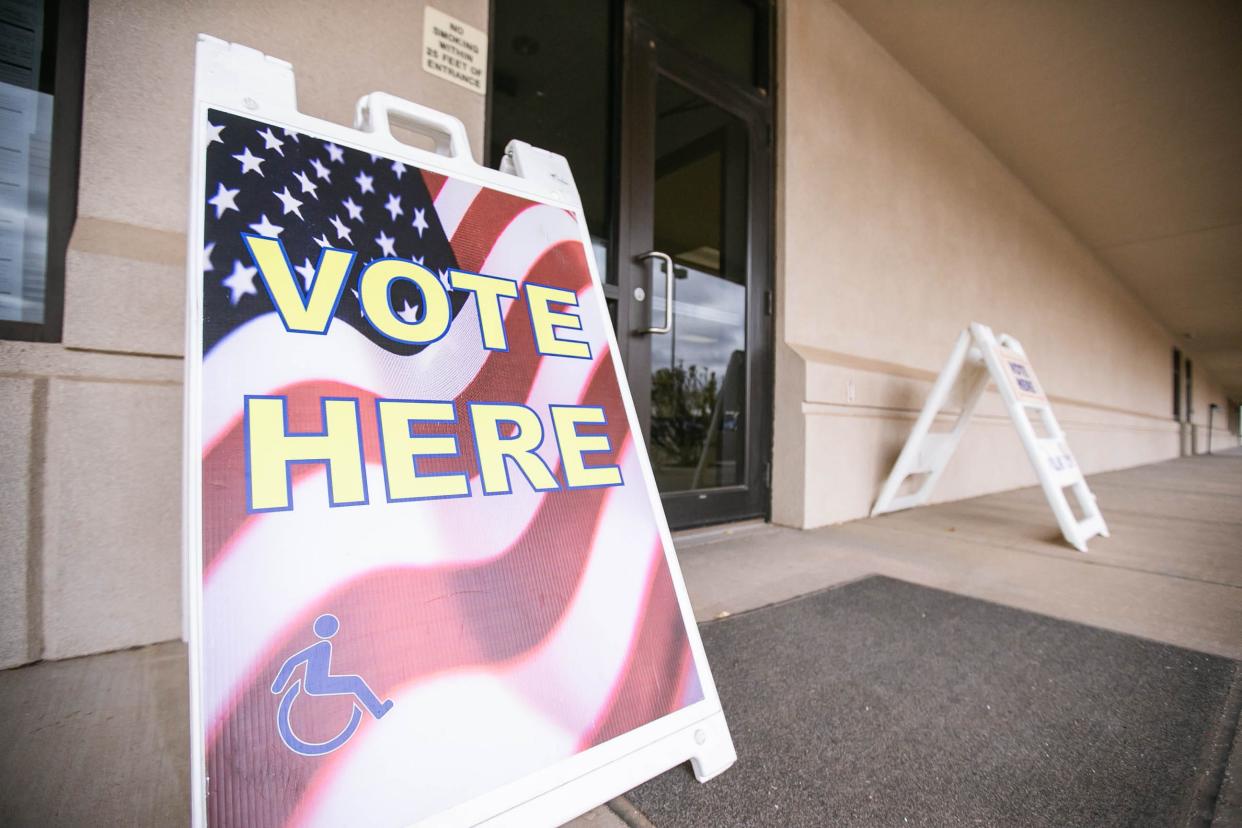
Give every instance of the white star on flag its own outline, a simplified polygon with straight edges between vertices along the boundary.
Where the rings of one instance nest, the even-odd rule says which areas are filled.
[[[325,144],[325,150],[329,153],[330,159],[333,162],[344,163],[343,156],[344,158],[343,150],[338,146],[332,143]]]
[[[248,147],[244,147],[243,153],[231,156],[241,163],[241,169],[243,174],[253,171],[258,173],[261,177],[264,175],[261,168],[261,164],[267,159],[253,155]]]
[[[385,208],[390,214],[393,221],[404,212],[401,206],[401,201],[400,197],[390,193],[387,198]]]
[[[289,191],[287,186],[279,193],[273,193],[281,202],[283,206],[283,214],[286,215],[292,212],[300,219],[305,220],[300,211],[300,208],[303,202],[296,199]]]
[[[295,172],[294,177],[298,180],[301,185],[303,194],[309,192],[313,197],[317,199],[317,189],[318,185],[312,182],[306,174],[302,172]]]
[[[296,143],[300,143],[299,137],[297,132],[284,127],[282,131],[286,137],[290,138]]]
[[[351,197],[347,197],[342,203],[345,208],[348,212],[351,220],[363,221],[361,206],[355,203]]]
[[[295,266],[295,270],[302,278],[305,284],[305,289],[308,294],[314,279],[316,267],[310,263],[309,257],[305,257],[303,265]]]
[[[399,181],[406,170],[405,165],[399,161],[393,161],[391,168]]]
[[[257,294],[253,279],[257,273],[257,268],[244,266],[239,260],[235,260],[232,272],[222,280],[222,284],[230,290],[230,300],[232,305],[236,305],[244,294]]]
[[[424,213],[424,209],[416,208],[414,211],[414,218],[412,225],[418,232],[421,239],[423,233],[429,226],[425,219]]]
[[[212,242],[205,245],[203,253],[203,259],[204,263],[203,268],[204,273],[213,271],[214,267],[211,258],[215,246],[215,242]]]
[[[373,178],[364,172],[360,171],[359,175],[355,179],[359,186],[362,193],[374,192],[373,185]]]
[[[320,237],[314,239],[315,243],[316,243],[322,248],[331,247],[331,242],[326,238],[326,233],[322,233]]]
[[[269,126],[267,129],[258,133],[264,141],[266,150],[270,150],[275,149],[283,158],[283,142],[275,136]]]
[[[321,163],[318,159],[312,158],[310,162],[315,171],[317,177],[326,180],[330,183],[330,173],[327,167]]]
[[[284,228],[271,224],[266,215],[262,214],[260,222],[249,225],[252,230],[258,235],[270,238],[277,238]]]
[[[404,321],[413,324],[417,323],[421,308],[412,307],[409,303],[408,299],[403,300],[404,308],[396,314]]]
[[[222,125],[219,126],[212,124],[208,120],[207,127],[208,127],[209,143],[219,142],[223,144],[224,142],[220,136],[225,127]]]
[[[227,188],[220,181],[216,195],[208,199],[208,203],[214,205],[216,212],[216,218],[219,219],[223,213],[230,209],[234,210],[238,210],[235,199],[240,191],[236,189],[231,190]]]
[[[345,240],[352,244],[352,239],[350,235],[350,231],[344,223],[340,220],[338,216],[333,216],[330,220],[331,223],[338,235],[338,240],[344,239]]]
[[[396,253],[394,247],[394,238],[387,236],[382,229],[375,241],[380,247],[382,252],[389,257],[396,257]]]

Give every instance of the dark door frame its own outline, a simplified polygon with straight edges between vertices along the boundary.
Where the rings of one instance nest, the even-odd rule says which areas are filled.
[[[633,14],[626,14],[622,60],[621,117],[618,168],[619,191],[613,245],[617,287],[617,333],[640,422],[646,426],[650,417],[650,395],[644,391],[651,377],[650,346],[636,340],[633,330],[648,324],[649,304],[636,301],[632,287],[642,285],[648,296],[654,295],[648,268],[634,259],[653,238],[654,196],[653,188],[656,80],[662,75],[745,121],[749,135],[747,341],[745,484],[706,490],[668,493],[662,497],[672,526],[679,528],[741,518],[770,517],[770,471],[773,417],[773,208],[774,170],[772,146],[772,102],[766,91],[734,81],[714,66],[682,50]]]

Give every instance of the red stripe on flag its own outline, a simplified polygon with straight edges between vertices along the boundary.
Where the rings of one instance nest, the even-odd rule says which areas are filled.
[[[428,192],[431,200],[434,201],[443,187],[447,180],[447,176],[425,170],[421,170],[422,177]]]
[[[452,248],[462,270],[478,272],[495,245],[498,238],[511,221],[523,211],[533,206],[533,202],[513,195],[485,188],[475,198],[450,240]],[[491,274],[506,276],[513,274]]]
[[[682,708],[683,666],[690,653],[689,644],[672,580],[661,549],[657,549],[659,563],[653,570],[645,602],[641,628],[633,643],[621,678],[605,711],[593,730],[583,737],[579,750],[589,748]],[[701,692],[698,697],[684,700],[688,704],[701,700]]]

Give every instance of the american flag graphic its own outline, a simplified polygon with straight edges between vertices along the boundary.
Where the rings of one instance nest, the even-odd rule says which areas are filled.
[[[214,825],[399,825],[425,819],[704,698],[652,505],[648,497],[597,302],[576,217],[569,212],[230,113],[208,110],[202,289],[202,699],[209,822]],[[387,503],[375,413],[376,398],[455,400],[457,423],[416,426],[416,432],[456,434],[462,447],[469,446],[467,402],[520,401],[546,418],[550,403],[603,406],[608,424],[581,431],[607,434],[611,450],[590,462],[619,464],[627,486],[536,492],[515,474],[513,495],[483,498],[474,454],[420,460],[420,472],[465,472],[473,478],[470,498]],[[452,322],[446,336],[426,346],[403,345],[381,336],[368,325],[356,294],[358,273],[368,260],[383,257],[409,258],[440,274],[454,268],[574,290],[592,359],[560,359],[536,354],[525,301],[502,301],[509,352],[483,350],[473,295],[451,292]],[[370,503],[330,509],[325,463],[292,464],[290,512],[247,513],[242,407],[245,394],[286,396],[290,433],[322,432],[321,397],[358,398]],[[272,682],[286,658],[316,642],[313,621],[326,612],[340,620],[330,664],[333,674],[357,674],[394,707],[380,720],[366,714],[348,743],[325,756],[298,756],[280,740]],[[242,239],[244,233],[277,238],[308,289],[321,248],[358,252],[335,317],[325,336],[287,333]],[[302,697],[292,707],[291,726],[307,741],[328,741],[350,720],[354,700],[346,696]],[[410,320],[418,318],[422,297],[412,284],[398,282],[391,293],[392,309]],[[561,480],[555,440],[545,440],[539,452]]]

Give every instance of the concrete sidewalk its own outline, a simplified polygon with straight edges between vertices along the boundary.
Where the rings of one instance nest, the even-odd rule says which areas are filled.
[[[881,516],[805,532],[760,523],[680,536],[676,545],[697,617],[701,621],[778,601],[871,574],[881,574],[1027,610],[1242,660],[1242,449],[1226,453],[1182,459],[1089,477],[1089,482],[1109,526],[1111,538],[1093,538],[1085,555],[1063,541],[1041,489],[1034,487]]]
[[[876,573],[1049,615],[1242,660],[1242,453],[1236,452],[1174,461],[1090,477],[1113,536],[1091,540],[1089,554],[1078,553],[1062,541],[1039,489],[1024,489],[805,532],[757,523],[679,534],[678,552],[698,619],[707,620]],[[0,825],[172,825],[186,822],[188,787],[185,650],[177,642],[0,672]],[[612,811],[602,807],[572,823],[577,828],[625,825]],[[1233,772],[1221,794],[1222,806],[1242,809],[1242,783]]]

